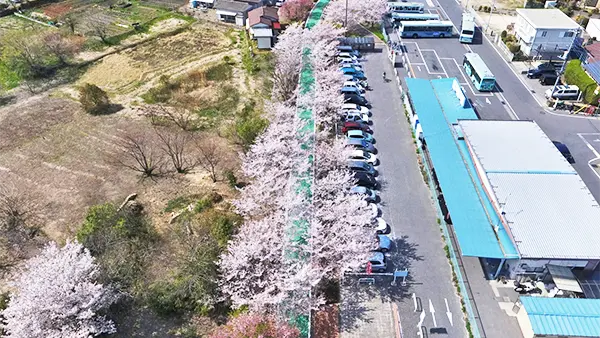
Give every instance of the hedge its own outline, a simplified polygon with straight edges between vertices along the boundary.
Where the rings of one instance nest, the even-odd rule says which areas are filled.
[[[564,76],[567,83],[573,85],[577,85],[583,93],[583,101],[587,103],[598,104],[598,99],[600,99],[600,94],[594,94],[598,85],[584,70],[581,65],[581,61],[576,59],[568,62],[567,66],[565,68]]]

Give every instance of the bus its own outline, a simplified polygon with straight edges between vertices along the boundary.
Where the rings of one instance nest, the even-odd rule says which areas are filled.
[[[420,13],[420,14],[424,13],[424,6],[422,3],[410,2],[389,2],[387,3],[388,9],[388,11],[392,12],[401,13]]]
[[[421,21],[436,20],[440,20],[440,16],[437,14],[429,14],[407,13],[400,13],[394,12],[390,15],[394,21]]]
[[[494,76],[488,68],[481,58],[477,53],[469,52],[464,55],[463,66],[467,74],[478,91],[494,91],[496,81]]]
[[[438,38],[451,37],[453,34],[453,25],[451,21],[430,20],[428,21],[401,21],[398,30],[401,37],[419,38],[420,37],[440,37]]]
[[[462,17],[459,39],[460,43],[472,43],[474,35],[475,29],[475,22],[474,17],[470,14],[464,13]]]

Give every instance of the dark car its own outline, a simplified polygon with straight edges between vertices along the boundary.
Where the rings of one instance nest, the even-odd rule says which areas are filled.
[[[566,145],[560,142],[556,141],[552,141],[552,142],[555,146],[570,164],[575,163],[575,161],[570,152],[570,151]]]
[[[356,104],[370,108],[371,106],[367,100],[363,97],[359,95],[355,94],[344,94],[344,102],[348,103],[352,103]]]
[[[546,74],[542,74],[539,79],[540,84],[545,85],[553,85],[555,84],[557,79],[558,79],[558,75],[555,73],[544,73]],[[560,81],[557,83],[560,84]]]
[[[372,144],[368,142],[363,140],[351,139],[347,139],[347,145],[350,146],[355,149],[369,152],[373,154],[377,154],[377,150]]]
[[[542,76],[544,74],[556,74],[556,68],[554,64],[550,63],[543,63],[536,67],[529,70],[527,74],[528,79],[529,78],[538,78]]]
[[[342,134],[346,134],[347,131],[352,130],[361,130],[368,133],[373,133],[372,129],[366,124],[361,122],[345,122],[343,126],[342,127]]]
[[[379,184],[373,176],[367,173],[361,172],[353,172],[354,178],[358,180],[357,181],[356,184],[370,189],[378,189],[379,185]]]

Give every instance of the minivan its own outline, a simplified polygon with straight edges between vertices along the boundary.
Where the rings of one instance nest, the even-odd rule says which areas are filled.
[[[356,172],[360,172],[367,173],[374,176],[376,175],[376,171],[374,167],[368,163],[363,161],[360,161],[348,160],[347,163],[348,168],[352,171]]]
[[[551,89],[546,90],[545,95],[547,99],[551,98],[563,100],[576,100],[579,96],[580,92],[578,86],[574,85],[560,85],[559,87],[558,85],[553,93]]]

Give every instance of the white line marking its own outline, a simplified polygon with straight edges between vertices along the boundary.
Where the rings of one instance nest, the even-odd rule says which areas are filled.
[[[504,103],[509,109],[509,113],[512,113],[513,117],[513,119],[517,120],[521,120],[520,119],[516,112],[512,107],[508,101],[501,92],[497,92],[498,95]]]
[[[585,139],[583,135],[599,135],[595,133],[585,133],[587,134],[581,133],[579,133],[577,134],[580,138],[593,153],[596,158],[600,158],[600,153]]]
[[[429,299],[429,309],[432,316],[433,323],[433,327],[437,327],[437,322],[435,316],[435,310],[432,303],[431,299]]]
[[[413,298],[414,308],[414,312],[416,312],[418,308],[416,293],[413,293],[412,298]]]
[[[432,0],[426,0],[428,6],[431,7],[435,7],[435,5],[434,5]]]
[[[486,97],[485,99],[487,104],[491,104],[491,100],[490,102],[489,98]]]
[[[421,72],[421,70],[420,66],[417,66],[418,71]]]
[[[453,326],[453,322],[452,313],[449,308],[448,302],[446,298],[444,298],[445,303],[447,311],[446,310],[446,314],[450,323],[451,326]]]

